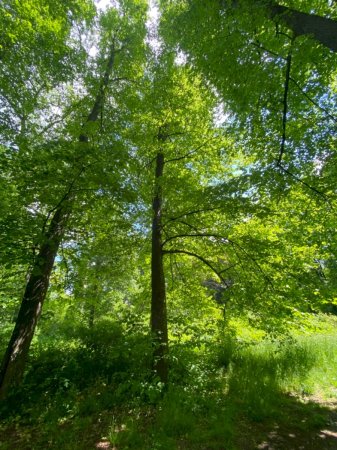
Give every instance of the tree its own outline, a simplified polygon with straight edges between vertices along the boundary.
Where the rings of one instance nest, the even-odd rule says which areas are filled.
[[[10,386],[19,383],[23,375],[24,368],[30,345],[48,288],[50,276],[59,247],[65,233],[67,221],[74,210],[77,197],[76,190],[83,179],[86,169],[93,164],[87,160],[94,155],[91,141],[95,131],[95,126],[102,111],[103,105],[117,53],[121,51],[126,39],[133,36],[128,34],[127,28],[133,25],[139,20],[143,25],[144,9],[139,5],[135,10],[135,23],[124,21],[124,27],[120,28],[118,36],[111,32],[111,27],[116,25],[119,16],[114,10],[110,10],[102,20],[102,26],[106,31],[101,40],[103,47],[103,54],[106,58],[104,71],[101,75],[99,81],[94,83],[96,91],[92,107],[85,122],[80,129],[78,137],[78,144],[72,147],[75,152],[74,156],[73,165],[70,169],[70,178],[68,187],[55,206],[48,213],[40,238],[40,244],[38,253],[33,263],[17,319],[16,324],[1,366],[0,385],[1,396],[4,397]],[[134,44],[141,42],[142,33],[136,37]],[[104,48],[108,40],[108,49]],[[137,48],[138,54],[142,53]]]
[[[245,170],[249,180],[246,195],[256,204],[251,210],[246,206],[247,214],[240,225],[233,227],[226,234],[233,252],[229,260],[236,266],[227,275],[236,281],[231,288],[231,305],[240,305],[240,314],[250,310],[254,317],[263,317],[260,322],[277,324],[278,319],[297,310],[306,310],[308,304],[324,303],[323,297],[311,295],[314,290],[324,291],[324,284],[315,275],[318,261],[324,252],[318,245],[323,232],[319,211],[331,220],[336,197],[332,191],[335,153],[333,142],[336,117],[334,105],[335,88],[332,76],[336,69],[335,55],[307,37],[299,37],[300,31],[289,32],[290,17],[297,17],[295,9],[287,9],[287,14],[279,17],[275,27],[276,12],[286,11],[272,2],[219,2],[194,2],[162,2],[161,30],[165,40],[173,52],[182,54],[193,71],[203,77],[205,84],[212,87],[223,101],[223,127],[235,142],[235,149],[242,152],[250,162]],[[286,195],[293,200],[295,215],[302,209],[311,219],[307,229],[315,230],[316,248],[307,231],[293,234],[297,241],[291,239],[289,234],[280,234],[282,243],[274,249],[272,227],[266,229],[263,222],[273,222],[275,226],[296,227],[282,212],[282,207],[289,208]],[[301,3],[300,7],[322,15],[330,13],[329,8],[320,2]],[[268,298],[273,298],[273,314]],[[291,247],[291,259],[287,256]],[[274,13],[270,21],[272,6]],[[290,6],[296,8],[294,1]]]
[[[43,235],[41,245],[30,274],[14,329],[6,352],[2,363],[0,375],[1,397],[5,395],[9,387],[20,382],[24,372],[25,363],[37,323],[39,316],[40,316],[48,288],[50,276],[61,241],[64,235],[68,218],[71,211],[71,204],[73,200],[72,184],[52,213],[51,219],[46,231]],[[102,94],[98,93],[94,106],[87,119],[87,123],[96,122],[102,101]],[[102,90],[109,80],[114,53],[112,51],[107,66],[106,78],[102,85]],[[89,140],[87,135],[82,133],[79,138],[79,142],[87,144]]]
[[[153,342],[153,371],[164,385],[168,380],[168,338],[166,294],[166,273],[164,256],[180,253],[198,258],[212,270],[218,272],[206,259],[194,252],[181,248],[183,237],[193,238],[193,231],[197,225],[188,223],[184,216],[197,215],[199,209],[209,211],[214,209],[208,205],[209,198],[205,198],[208,183],[214,183],[219,171],[218,162],[219,147],[224,145],[225,140],[213,122],[213,108],[216,104],[216,100],[209,89],[203,87],[199,79],[193,76],[189,70],[174,63],[174,55],[163,52],[158,60],[150,63],[149,74],[144,92],[140,97],[140,107],[141,117],[136,121],[141,124],[141,141],[135,141],[135,149],[142,166],[141,201],[146,209],[151,202],[152,208],[151,227],[144,225],[144,229],[151,233],[151,330]],[[198,237],[208,240],[211,236],[206,230],[199,234],[194,233],[194,237]],[[178,249],[165,247],[175,239],[179,242]],[[151,182],[151,176],[148,172],[148,166],[154,171]],[[145,157],[150,163],[143,162]],[[147,221],[145,216],[142,223]]]
[[[218,2],[176,2],[163,5],[162,29],[166,41],[175,49],[179,48],[183,51],[193,67],[204,75],[207,81],[211,83],[222,97],[226,114],[235,115],[235,120],[240,120],[240,126],[260,128],[265,126],[265,133],[272,126],[274,131],[269,136],[275,136],[275,140],[270,140],[270,146],[279,147],[282,136],[285,115],[289,125],[294,120],[298,123],[304,123],[302,127],[297,127],[294,137],[289,126],[286,137],[290,140],[303,141],[305,128],[309,130],[311,126],[305,118],[307,114],[319,115],[323,119],[319,122],[320,132],[331,133],[335,115],[332,98],[336,96],[331,77],[336,67],[335,55],[329,54],[321,47],[304,38],[296,39],[281,23],[275,30],[275,23],[269,20],[261,3],[243,2],[235,3],[224,11],[220,11]],[[310,3],[309,8],[322,8],[321,2]],[[322,98],[330,99],[325,102]]]
[[[10,0],[1,5],[2,28],[0,38],[1,81],[0,92],[2,103],[2,107],[0,127],[1,133],[1,141],[6,143],[15,141],[18,146],[18,141],[24,137],[28,124],[33,114],[45,109],[41,103],[42,97],[54,87],[73,80],[77,73],[82,70],[85,52],[80,40],[80,35],[91,25],[95,11],[91,0],[70,1],[66,3],[58,1],[39,0],[33,4],[29,1],[18,2]]]

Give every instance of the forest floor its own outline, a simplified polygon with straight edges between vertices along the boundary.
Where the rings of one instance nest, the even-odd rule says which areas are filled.
[[[7,402],[0,406],[0,450],[94,450],[98,449],[115,450],[337,450],[337,325],[326,334],[314,333],[299,337],[294,340],[249,342],[238,339],[225,338],[218,346],[200,348],[187,344],[171,347],[172,360],[170,388],[163,393],[158,382],[151,382],[147,371],[147,341],[138,336],[119,334],[109,325],[101,337],[97,337],[93,346],[79,339],[61,347],[60,340],[43,343],[40,350],[36,345],[22,388],[12,393]],[[109,342],[114,342],[114,346],[95,345],[108,335]]]
[[[60,447],[43,432],[42,436],[38,434],[42,431],[38,425],[34,426],[17,423],[10,426],[0,428],[0,450],[18,449],[22,450],[45,449],[70,449],[93,450],[97,449],[108,450],[117,450],[132,449],[151,450],[155,449],[170,450],[174,449],[181,450],[325,450],[337,450],[337,398],[329,401],[324,400],[318,396],[313,396],[300,399],[289,394],[284,400],[282,409],[278,418],[255,421],[249,420],[243,415],[237,419],[232,442],[227,445],[218,440],[211,439],[209,445],[204,441],[200,446],[194,438],[192,443],[188,440],[188,434],[181,436],[173,442],[168,443],[157,441],[154,447],[147,447],[145,435],[140,434],[135,440],[135,445],[131,444],[129,438],[123,443],[123,437],[118,438],[119,444],[114,444],[112,436],[106,436],[107,432],[116,418],[120,411],[105,411],[94,417],[88,418],[88,428],[80,428],[76,446],[71,438],[69,444],[64,439],[64,446]],[[71,434],[76,433],[76,424],[70,421],[58,424],[58,433],[65,434],[73,428]],[[142,431],[146,434],[146,422],[153,420],[146,411],[140,419]],[[127,434],[128,430],[126,426],[114,427],[114,434]]]
[[[206,445],[202,447],[194,447],[203,450],[230,450],[337,450],[337,400],[325,401],[317,396],[309,397],[300,401],[295,396],[290,396],[285,403],[287,405],[281,419],[277,420],[258,422],[251,422],[244,418],[241,419],[236,427],[237,431],[234,440],[235,443],[228,447],[224,446],[221,442],[216,443],[212,442],[210,447]],[[95,443],[95,449],[116,450],[123,450],[124,447],[115,446],[110,443],[108,439],[102,438]],[[176,445],[177,450],[193,449],[186,439],[182,439]],[[88,442],[88,449],[94,448]],[[289,419],[287,421],[283,420],[285,416]]]

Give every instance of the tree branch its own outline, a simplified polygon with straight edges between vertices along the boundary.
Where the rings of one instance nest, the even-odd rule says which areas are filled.
[[[251,260],[258,269],[268,283],[273,287],[273,283],[271,279],[269,277],[264,271],[260,265],[255,258],[250,255],[242,246],[233,241],[229,240],[228,241],[234,248],[234,246],[238,247],[241,251],[243,253],[247,256],[247,258]]]
[[[169,250],[165,250],[164,249],[163,254],[185,254],[189,256],[197,258],[213,271],[219,278],[224,285],[228,288],[230,287],[227,281],[222,277],[221,272],[217,271],[215,267],[207,260],[203,257],[193,252],[187,251],[185,250],[171,249]]]
[[[321,197],[326,201],[327,201],[331,204],[329,197],[323,192],[317,189],[301,179],[301,178],[296,175],[285,168],[282,164],[278,163],[277,162],[277,167],[297,181],[312,191],[316,194]]]
[[[220,240],[222,244],[230,243],[233,247],[235,246],[240,249],[240,250],[247,258],[251,260],[268,283],[273,287],[273,282],[269,277],[264,271],[256,259],[247,252],[241,245],[225,236],[221,235],[214,234],[208,233],[197,233],[193,234],[183,234],[172,236],[168,238],[162,243],[162,248],[168,242],[175,239],[179,238],[190,237],[209,237]],[[164,249],[163,252],[167,252]]]
[[[326,200],[329,198],[326,195],[317,189],[302,180],[297,176],[291,172],[287,169],[281,164],[283,156],[285,152],[286,136],[287,119],[288,105],[289,83],[291,79],[290,75],[292,58],[291,57],[291,52],[287,56],[286,76],[284,85],[283,106],[282,129],[282,135],[279,156],[277,161],[276,166],[299,182]]]
[[[271,50],[270,50],[263,46],[258,42],[253,41],[249,43],[254,46],[258,49],[268,53],[276,57],[286,61],[286,58],[283,56]]]
[[[197,233],[193,234],[182,234],[171,236],[161,243],[163,248],[165,244],[172,240],[180,238],[191,237],[208,237],[222,240],[222,243],[226,243],[231,242],[228,238],[221,235],[219,235],[208,233]]]
[[[188,227],[194,231],[198,233],[199,233],[199,232],[198,228],[192,225],[187,222],[182,220],[178,220],[177,222],[182,224]]]
[[[284,86],[283,106],[282,129],[282,137],[281,142],[280,151],[277,163],[278,165],[280,164],[285,150],[286,134],[287,115],[288,109],[288,100],[289,86],[291,66],[292,58],[291,53],[290,51],[287,57],[286,74],[286,76]]]
[[[285,25],[292,30],[295,36],[310,35],[320,43],[334,52],[337,52],[337,21],[329,18],[310,13],[306,13],[278,4],[271,0],[267,5],[270,17],[277,20]]]
[[[211,139],[211,138],[209,139],[200,145],[196,148],[190,151],[184,155],[174,158],[170,159],[165,161],[165,164],[169,162],[178,161],[183,159],[195,153],[207,144]]]
[[[332,120],[333,122],[337,123],[337,118],[336,118],[329,113],[326,109],[322,107],[314,100],[304,91],[296,80],[291,77],[290,76],[290,81],[295,84],[295,85],[304,96],[315,106],[319,109],[326,114],[326,116]]]
[[[167,221],[163,226],[172,221],[175,221],[180,219],[180,218],[188,216],[205,212],[208,212],[216,210],[221,209],[221,207],[215,207],[211,208],[201,208],[199,209],[186,212],[174,217],[170,217]]]
[[[68,188],[58,203],[53,208],[49,210],[45,219],[42,229],[42,233],[44,236],[45,232],[45,228],[50,217],[53,212],[57,210],[61,206],[63,202],[69,198],[74,186],[76,182],[85,170],[87,166],[83,166],[77,175],[73,179],[70,184]]]

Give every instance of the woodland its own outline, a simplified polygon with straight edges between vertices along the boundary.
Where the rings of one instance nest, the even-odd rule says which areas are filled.
[[[337,3],[332,0],[66,0],[3,0],[0,9],[0,449],[44,449],[177,450],[332,449],[337,448],[337,168]]]

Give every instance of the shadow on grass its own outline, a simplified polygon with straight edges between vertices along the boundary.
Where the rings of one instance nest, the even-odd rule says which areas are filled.
[[[317,361],[309,346],[292,341],[288,341],[281,344],[267,343],[257,346],[238,346],[230,342],[230,349],[221,349],[224,362],[218,354],[216,360],[219,367],[226,367],[225,371],[216,371],[206,364],[196,370],[197,362],[190,359],[190,380],[185,379],[171,386],[164,398],[146,419],[127,417],[111,430],[110,441],[117,450],[129,449],[157,449],[206,450],[217,449],[232,450],[277,449],[281,450],[302,449],[320,450],[337,448],[336,415],[334,404],[323,404],[318,397],[315,401],[305,401],[298,396],[287,394],[287,387],[299,381],[304,381]],[[182,369],[178,367],[173,369],[181,375]],[[189,358],[184,354],[185,362]]]
[[[337,448],[337,416],[336,409],[334,404],[323,404],[312,401],[304,401],[298,398],[280,393],[278,400],[279,407],[274,410],[273,417],[265,418],[259,422],[248,420],[247,416],[240,414],[239,423],[236,434],[235,448],[245,450],[320,450],[330,450]]]
[[[169,392],[163,401],[155,406],[143,405],[133,409],[115,407],[95,412],[85,418],[78,415],[66,418],[58,417],[35,424],[22,420],[0,427],[0,450],[9,450],[16,448],[23,450],[61,449],[70,450],[87,450],[99,448],[123,450],[127,449],[148,450],[152,449],[175,450],[290,450],[330,450],[337,448],[337,420],[336,413],[328,407],[310,402],[304,403],[295,398],[280,395],[279,401],[280,409],[276,410],[273,418],[269,417],[257,422],[248,417],[238,399],[232,399],[225,396],[221,399],[215,399],[212,395],[208,402],[182,394],[181,390],[174,389]]]
[[[108,437],[111,447],[118,450],[131,449],[146,450],[150,449],[179,450],[288,450],[331,450],[337,448],[337,428],[336,413],[330,407],[312,402],[303,402],[296,398],[280,394],[278,400],[279,408],[274,410],[273,417],[265,417],[258,422],[254,421],[245,413],[245,409],[239,400],[225,396],[221,399],[214,399],[216,403],[201,401],[194,397],[193,400],[180,392],[171,390],[161,404],[146,415],[122,417],[119,426],[110,427]]]

